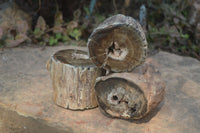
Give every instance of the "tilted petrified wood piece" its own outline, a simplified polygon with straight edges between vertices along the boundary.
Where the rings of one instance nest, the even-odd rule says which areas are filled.
[[[113,117],[121,118],[126,119],[139,119],[143,117],[149,112],[153,110],[163,99],[164,95],[165,83],[161,77],[161,76],[158,70],[149,64],[142,64],[144,65],[139,66],[132,71],[134,72],[126,73],[114,73],[110,75],[98,78],[95,86],[95,90],[100,108],[103,112],[104,113]]]
[[[51,56],[51,58],[47,63],[47,68],[50,72],[54,90],[53,92],[54,102],[58,105],[63,107],[66,108],[74,110],[82,110],[96,107],[97,103],[95,94],[94,89],[95,81],[98,76],[101,76],[101,70],[95,66],[87,56],[87,52],[78,50],[68,49],[66,50],[62,50],[57,52]]]
[[[100,25],[95,29],[94,30],[90,37],[89,37],[87,45],[89,50],[89,55],[92,60],[98,67],[102,67],[106,69],[111,70],[115,72],[131,71],[132,69],[140,64],[145,61],[147,50],[147,42],[145,36],[145,34],[142,28],[138,22],[131,17],[126,16],[122,15],[116,15],[107,19]]]

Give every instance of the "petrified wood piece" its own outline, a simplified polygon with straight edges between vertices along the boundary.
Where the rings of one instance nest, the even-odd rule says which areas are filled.
[[[89,50],[89,56],[92,60],[98,67],[102,67],[108,70],[111,70],[115,72],[130,71],[135,67],[144,62],[145,56],[146,58],[147,48],[147,42],[145,36],[145,34],[142,28],[138,22],[131,17],[126,16],[122,15],[116,15],[107,19],[95,29],[94,30],[90,37],[89,37],[87,45]]]
[[[165,82],[163,81],[159,72],[157,69],[150,65],[145,63],[141,66],[136,67],[131,73],[114,73],[110,75],[98,78],[95,87],[95,91],[97,96],[97,100],[99,104],[100,108],[103,113],[113,117],[127,119],[139,119],[143,117],[149,112],[153,110],[162,100],[164,96]]]
[[[68,49],[67,50],[63,50],[59,51],[52,55],[50,60],[47,63],[47,69],[50,71],[51,77],[53,84],[53,99],[56,104],[65,108],[71,109],[74,110],[82,110],[96,107],[97,103],[94,89],[95,81],[98,76],[101,76],[101,70],[94,65],[88,57],[87,52],[78,50]]]

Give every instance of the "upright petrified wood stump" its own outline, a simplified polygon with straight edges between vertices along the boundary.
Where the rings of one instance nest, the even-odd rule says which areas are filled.
[[[50,72],[53,85],[54,102],[58,105],[63,107],[66,108],[74,110],[82,110],[96,107],[97,103],[95,94],[94,89],[95,81],[98,76],[101,76],[101,70],[95,66],[87,56],[87,52],[78,50],[68,49],[67,50],[63,50],[59,51],[52,55],[50,60],[47,63],[47,68]]]
[[[158,70],[152,66],[148,64],[144,64],[141,66],[139,66],[130,73],[114,73],[108,76],[106,76],[98,78],[95,87],[95,89],[100,108],[101,108],[102,112],[113,117],[121,118],[126,119],[139,119],[143,117],[149,112],[155,108],[162,100],[164,96],[165,83],[162,79],[160,74]]]
[[[132,18],[127,16],[121,15],[116,15],[107,19],[100,25],[95,29],[94,30],[90,37],[89,36],[88,43],[89,55],[92,60],[98,67],[102,67],[108,70],[111,70],[115,72],[129,71],[143,62],[146,56],[147,50],[147,42],[145,36],[145,34],[141,27],[139,23]]]

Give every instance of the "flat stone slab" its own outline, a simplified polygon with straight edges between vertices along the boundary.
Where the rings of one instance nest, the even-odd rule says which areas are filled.
[[[158,108],[144,119],[135,121],[127,121],[125,120],[108,118],[101,113],[98,108],[84,111],[73,111],[65,109],[54,104],[52,98],[52,93],[53,91],[50,76],[46,68],[46,62],[51,54],[56,51],[62,49],[71,48],[73,47],[60,47],[46,47],[44,51],[39,48],[29,48],[31,47],[20,48],[6,49],[0,53],[0,108],[4,108],[4,111],[9,110],[16,111],[20,116],[33,118],[38,122],[42,121],[49,126],[64,131],[71,133],[134,133],[200,133],[200,62],[195,59],[188,57],[184,57],[164,52],[160,52],[152,57],[152,63],[157,66],[166,82],[166,92],[164,101],[160,104]],[[3,120],[3,116],[0,115],[0,132],[5,130],[6,123]],[[29,125],[25,125],[27,127],[23,129],[25,133]]]

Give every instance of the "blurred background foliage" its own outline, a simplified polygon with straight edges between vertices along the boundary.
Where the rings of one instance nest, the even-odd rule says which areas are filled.
[[[30,16],[31,22],[26,22],[20,21],[19,26],[13,26],[13,28],[9,28],[9,32],[6,32],[4,28],[0,27],[0,47],[15,47],[28,42],[37,45],[49,46],[58,45],[74,45],[85,46],[89,36],[95,27],[108,17],[119,13],[130,16],[139,21],[141,7],[143,4],[147,12],[146,17],[142,19],[147,23],[143,26],[145,29],[150,51],[154,51],[160,49],[182,55],[194,57],[200,60],[200,0],[11,0],[7,0],[10,4],[12,8],[18,8]],[[3,0],[0,4],[2,4],[7,1]]]

